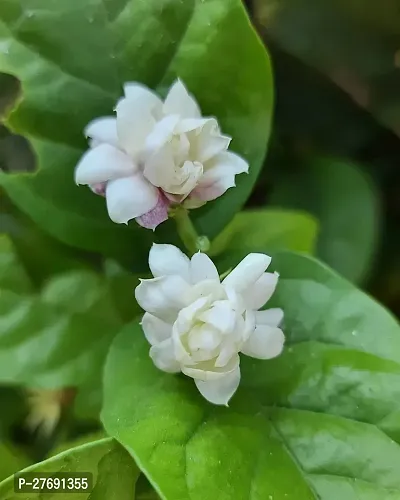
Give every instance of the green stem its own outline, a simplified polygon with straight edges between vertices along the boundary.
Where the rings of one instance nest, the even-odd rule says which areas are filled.
[[[175,220],[176,222],[178,234],[189,253],[192,255],[198,251],[206,252],[209,248],[210,244],[208,239],[204,236],[199,236],[190,218],[187,210],[182,207],[177,207],[179,208],[174,209],[171,215]]]

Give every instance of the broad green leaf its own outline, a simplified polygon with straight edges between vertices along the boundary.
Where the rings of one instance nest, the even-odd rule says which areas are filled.
[[[284,327],[288,342],[282,356],[270,361],[260,361],[241,356],[242,381],[228,408],[214,406],[205,401],[196,390],[192,379],[179,375],[165,374],[154,367],[148,356],[149,346],[138,324],[127,326],[115,339],[108,358],[105,373],[105,398],[102,417],[107,432],[120,441],[134,458],[162,498],[168,500],[231,500],[265,499],[284,500],[361,500],[397,500],[400,496],[400,422],[398,408],[400,393],[400,327],[392,316],[378,304],[328,268],[310,257],[282,252],[272,261],[281,278],[271,306],[281,306],[285,311]],[[391,429],[385,433],[389,420]]]
[[[0,441],[0,482],[15,473],[25,468],[30,465],[30,461],[21,451],[11,444]]]
[[[251,252],[276,250],[281,249],[311,253],[314,251],[315,241],[317,234],[317,223],[315,219],[305,213],[287,210],[264,209],[262,210],[250,210],[238,213],[230,224],[216,237],[212,243],[209,255],[213,256],[225,252],[241,258]]]
[[[337,271],[350,280],[357,283],[362,282],[367,277],[371,267],[379,239],[381,210],[377,192],[372,182],[357,165],[345,161],[328,158],[315,158],[303,165],[299,171],[286,176],[277,182],[270,202],[275,206],[295,208],[306,210],[313,214],[320,221],[320,229],[317,245],[317,255]]]
[[[398,0],[384,0],[380,2],[353,0],[327,0],[323,2],[316,0],[253,0],[256,20],[263,34],[274,41],[284,50],[322,72],[352,97],[357,104],[369,110],[381,123],[390,128],[399,136],[400,130],[400,100],[397,90],[400,83],[399,71],[400,63],[400,14]]]
[[[245,156],[250,164],[250,175],[240,175],[237,187],[207,208],[199,210],[196,217],[200,231],[212,237],[216,235],[246,200],[256,179],[264,157],[269,134],[272,110],[272,81],[268,56],[250,24],[240,0],[162,0],[106,2],[102,0],[74,0],[49,4],[47,0],[3,0],[0,5],[0,71],[14,75],[21,81],[22,93],[16,108],[7,120],[7,125],[30,140],[40,169],[33,175],[0,175],[0,183],[19,208],[30,215],[35,222],[63,241],[74,246],[129,260],[134,252],[137,258],[144,258],[152,238],[151,232],[138,229],[133,221],[128,228],[113,224],[107,217],[104,199],[95,196],[85,187],[76,187],[72,181],[74,167],[87,146],[83,136],[83,129],[91,119],[111,113],[126,81],[136,80],[164,91],[178,74],[198,100],[204,113],[218,117],[224,131],[233,137],[233,150]]]
[[[63,442],[54,449],[51,453],[51,457],[58,455],[73,448],[80,447],[84,445],[88,444],[107,438],[107,435],[102,431],[97,431],[99,432],[94,432],[80,436],[77,438]]]
[[[0,290],[0,381],[5,382],[26,384],[33,386],[53,387],[78,386],[98,378],[111,341],[123,323],[113,306],[107,282],[90,271],[75,271],[63,275],[59,275],[48,281],[39,295],[25,295],[6,289]]]
[[[27,493],[23,495],[24,500],[34,500],[44,498],[59,500],[135,500],[135,485],[140,472],[133,461],[122,447],[112,439],[106,438],[68,450],[56,456],[27,468],[22,472],[46,472],[55,474],[59,472],[67,473],[86,472],[93,474],[93,481],[94,487],[91,493],[52,493],[43,495],[39,492],[33,493]],[[14,493],[14,476],[0,483],[0,500],[17,500],[21,498],[21,493]]]
[[[31,282],[25,270],[19,261],[12,243],[6,235],[0,233],[0,289],[10,290],[17,293],[30,293],[33,289]]]

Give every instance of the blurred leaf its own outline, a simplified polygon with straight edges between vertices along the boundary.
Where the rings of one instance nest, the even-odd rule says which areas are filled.
[[[0,289],[10,290],[17,293],[30,293],[33,289],[31,282],[25,270],[19,261],[12,243],[6,235],[0,234]]]
[[[104,402],[102,417],[107,432],[121,442],[141,466],[142,470],[165,500],[244,499],[329,500],[345,499],[398,500],[400,493],[400,425],[398,406],[400,395],[400,326],[387,311],[348,282],[314,259],[305,256],[282,252],[273,260],[274,268],[281,273],[278,288],[271,303],[273,307],[282,307],[285,313],[284,328],[288,343],[283,355],[268,362],[241,356],[242,381],[228,408],[211,405],[201,397],[190,378],[163,373],[154,366],[148,355],[149,346],[138,324],[128,325],[115,339],[106,364]]]
[[[33,493],[24,493],[23,500],[33,500],[45,498],[57,500],[70,500],[74,498],[78,500],[133,500],[135,492],[135,486],[139,473],[138,468],[125,450],[112,439],[108,438],[74,448],[26,469],[22,472],[46,472],[55,474],[59,472],[67,473],[86,472],[93,474],[93,481],[94,487],[91,493],[52,493],[43,495],[40,491]],[[0,498],[10,500],[19,500],[22,494],[14,492],[14,477],[12,476],[0,484]]]
[[[0,386],[0,400],[1,404],[0,423],[0,439],[10,439],[12,434],[13,427],[21,423],[22,420],[26,415],[27,410],[26,403],[21,391],[14,388]]]
[[[307,210],[320,220],[320,230],[317,245],[317,255],[337,271],[350,280],[357,283],[363,282],[369,273],[379,240],[381,210],[377,192],[371,181],[357,166],[346,161],[326,158],[313,158],[297,172],[288,174],[275,184],[270,203],[275,206]]]
[[[30,461],[27,457],[23,455],[22,451],[18,449],[10,443],[0,442],[0,482],[20,470],[25,468],[30,465]]]
[[[14,77],[8,74],[0,73],[0,117],[4,114],[7,108],[11,106],[17,97],[19,92],[19,84],[18,80]]]
[[[225,252],[241,259],[250,252],[258,252],[282,249],[312,253],[314,249],[318,226],[316,220],[305,213],[287,210],[262,209],[260,210],[250,210],[238,213],[230,224],[215,239],[212,243],[209,255],[213,256]]]
[[[5,289],[1,290],[0,311],[0,380],[4,382],[27,384],[31,386],[56,387],[76,386],[98,378],[111,341],[121,326],[121,321],[113,306],[107,283],[93,273],[86,271],[77,271],[57,276],[47,282],[40,295],[24,295]]]
[[[322,2],[318,0],[254,0],[255,16],[264,34],[273,39],[281,48],[321,71],[351,96],[357,104],[368,109],[379,121],[400,135],[400,99],[398,91],[400,84],[400,13],[398,0],[384,0],[380,2],[353,0],[329,0]]]
[[[74,448],[83,446],[83,445],[92,443],[107,438],[107,436],[104,431],[100,431],[87,434],[73,440],[66,441],[61,444],[55,449],[52,452],[50,456],[53,457],[59,455],[59,454]]]
[[[246,157],[251,165],[250,174],[240,176],[238,187],[211,205],[220,213],[217,219],[209,207],[197,212],[198,224],[202,232],[215,236],[246,200],[257,177],[265,154],[272,112],[272,85],[269,61],[265,50],[252,29],[240,0],[150,0],[146,2],[127,0],[114,4],[97,0],[72,0],[68,2],[52,2],[50,10],[47,0],[8,0],[0,4],[0,35],[3,41],[0,53],[0,70],[14,75],[21,80],[22,98],[7,120],[7,126],[30,140],[39,168],[35,175],[0,175],[0,182],[14,203],[54,236],[68,244],[107,255],[129,263],[135,258],[144,262],[152,239],[151,232],[138,228],[134,222],[128,227],[111,223],[107,214],[104,199],[93,195],[86,187],[76,187],[73,182],[73,168],[87,146],[83,136],[83,129],[91,119],[111,113],[122,92],[122,83],[133,80],[164,89],[178,74],[198,99],[204,113],[218,116],[225,132],[235,137],[233,149]]]

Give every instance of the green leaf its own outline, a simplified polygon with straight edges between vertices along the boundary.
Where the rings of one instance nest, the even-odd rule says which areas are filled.
[[[30,465],[29,459],[23,455],[19,449],[9,443],[0,442],[0,482],[13,474]]]
[[[29,293],[33,288],[29,278],[25,270],[19,261],[12,243],[6,235],[0,234],[0,289],[10,290],[17,293]]]
[[[53,493],[44,495],[47,499],[62,500],[70,500],[72,497],[77,500],[125,500],[133,500],[135,496],[135,486],[139,473],[135,464],[123,448],[110,438],[106,438],[68,450],[56,456],[27,468],[22,472],[45,472],[55,474],[59,472],[67,473],[86,472],[93,474],[93,481],[94,487],[91,493]],[[21,493],[14,493],[14,476],[0,483],[0,498],[6,500],[17,500],[21,498]],[[24,500],[34,500],[43,498],[43,494],[37,493],[24,494]]]
[[[163,0],[106,2],[102,0],[74,0],[49,4],[47,0],[4,0],[0,6],[0,35],[3,41],[0,56],[0,70],[19,77],[22,87],[22,96],[6,124],[30,140],[40,169],[33,175],[0,175],[0,183],[16,205],[55,237],[68,244],[129,260],[135,248],[135,257],[145,257],[152,238],[151,233],[137,228],[134,222],[128,227],[114,224],[107,217],[104,199],[93,195],[87,187],[76,187],[73,182],[73,168],[87,146],[82,134],[85,125],[94,118],[111,113],[126,81],[135,80],[164,90],[178,74],[198,100],[204,113],[217,116],[225,132],[234,137],[233,149],[246,157],[251,166],[249,176],[241,175],[236,189],[196,214],[200,231],[214,237],[246,200],[256,179],[264,157],[270,128],[272,109],[272,81],[268,56],[250,24],[240,0]],[[219,217],[215,219],[214,210],[218,210]]]
[[[315,219],[305,213],[287,210],[264,209],[260,210],[250,210],[238,213],[230,224],[216,237],[212,243],[209,255],[214,256],[226,251],[237,258],[242,258],[250,252],[265,251],[283,249],[311,253],[313,252],[317,233],[317,223]]]
[[[397,0],[384,0],[380,3],[355,0],[329,0],[322,2],[318,0],[293,1],[289,0],[254,0],[254,13],[262,33],[275,42],[284,50],[317,69],[326,75],[352,97],[357,104],[369,110],[381,123],[390,128],[398,135],[400,134],[400,99],[397,90],[400,83],[399,71],[400,61],[399,45],[400,27],[399,5]]]
[[[0,311],[0,381],[47,387],[79,386],[99,377],[110,343],[121,326],[121,320],[113,306],[107,283],[97,275],[88,271],[76,271],[66,274],[57,276],[49,280],[39,295],[23,295],[7,289],[1,290]]]
[[[400,496],[400,423],[398,408],[400,393],[400,327],[390,314],[366,295],[331,270],[310,257],[283,252],[272,261],[281,278],[271,306],[281,306],[285,311],[284,328],[288,342],[283,354],[274,360],[261,361],[241,356],[242,381],[228,408],[214,406],[202,399],[190,378],[163,373],[155,368],[148,356],[149,347],[138,324],[129,326],[116,337],[109,355],[105,372],[105,396],[102,419],[108,433],[120,441],[134,458],[162,498],[168,500],[229,500],[267,499],[292,500],[361,500],[397,500]]]
[[[353,282],[359,283],[365,280],[370,270],[379,240],[381,208],[376,190],[372,182],[359,167],[346,161],[327,158],[314,158],[295,173],[289,174],[276,183],[271,200],[272,205],[307,210],[320,220],[320,230],[317,245],[317,255],[334,269]]]

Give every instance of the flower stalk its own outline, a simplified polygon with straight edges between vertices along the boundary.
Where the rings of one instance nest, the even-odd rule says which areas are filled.
[[[170,216],[173,217],[176,223],[178,233],[181,240],[191,256],[198,251],[207,252],[210,247],[210,242],[206,236],[199,236],[192,221],[189,216],[188,210],[182,206],[178,206],[170,211]]]

